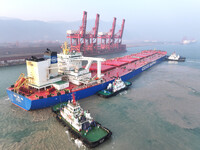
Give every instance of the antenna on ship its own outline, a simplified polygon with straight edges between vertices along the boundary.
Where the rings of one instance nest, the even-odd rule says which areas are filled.
[[[64,45],[63,43],[61,47],[63,51],[63,54],[67,55],[68,54],[70,49],[68,48],[68,44],[65,40]]]
[[[73,104],[76,105],[76,102],[74,92],[72,94],[73,100]]]

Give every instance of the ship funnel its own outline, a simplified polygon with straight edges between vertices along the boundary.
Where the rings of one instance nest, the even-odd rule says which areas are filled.
[[[47,59],[51,59],[51,64],[53,64],[57,63],[57,52],[54,52],[47,48],[46,52],[44,54],[44,58]]]

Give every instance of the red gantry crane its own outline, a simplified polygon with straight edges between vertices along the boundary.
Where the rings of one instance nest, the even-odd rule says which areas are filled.
[[[121,46],[122,44],[122,38],[124,29],[125,19],[123,19],[122,24],[120,29],[115,35],[115,49],[119,49],[123,47]]]
[[[70,51],[74,51],[73,50],[84,53],[83,54],[83,55],[88,56],[103,54],[118,52],[126,51],[126,45],[123,45],[122,42],[122,37],[124,29],[125,20],[124,18],[121,26],[121,28],[118,33],[115,34],[116,20],[115,16],[112,24],[112,28],[106,33],[100,32],[98,33],[99,24],[99,20],[100,16],[98,13],[96,16],[95,25],[89,33],[86,33],[87,16],[87,12],[85,10],[83,13],[82,24],[79,29],[78,31],[74,31],[70,30],[67,31],[67,38],[70,38]],[[98,41],[100,41],[100,45],[98,45]]]
[[[81,25],[78,31],[76,31],[68,30],[67,33],[67,38],[70,38],[70,47],[71,45],[70,51],[74,51],[73,50],[80,52],[84,52],[85,50],[85,35],[86,31],[87,17],[87,13],[85,10],[83,13],[82,23],[82,27]]]
[[[98,34],[99,22],[100,15],[98,14],[96,14],[95,27],[91,29],[93,30],[87,34],[86,34],[85,38],[86,36],[86,49],[85,54],[92,54],[97,53],[97,38]]]
[[[101,43],[100,42],[100,47],[101,51],[108,51],[108,52],[113,50],[113,46],[115,39],[114,40],[114,35],[116,23],[116,19],[114,16],[112,27],[108,33],[99,32],[99,36]]]

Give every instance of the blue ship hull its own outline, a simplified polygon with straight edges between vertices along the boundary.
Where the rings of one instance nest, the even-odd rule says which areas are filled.
[[[7,89],[7,93],[12,103],[24,109],[25,110],[33,110],[40,109],[52,106],[62,102],[67,102],[67,101],[72,99],[72,93],[65,94],[58,96],[51,97],[35,100],[31,100],[19,94]],[[75,92],[76,98],[76,100],[79,100],[90,96],[95,94],[99,91],[105,89],[108,85],[108,84],[113,82],[114,80],[113,78],[113,80],[103,83],[102,84],[90,87],[89,88],[78,91]],[[164,56],[159,59],[150,63],[147,64],[125,75],[121,76],[122,81],[126,81],[141,73],[142,72],[159,63],[165,59],[165,56]]]

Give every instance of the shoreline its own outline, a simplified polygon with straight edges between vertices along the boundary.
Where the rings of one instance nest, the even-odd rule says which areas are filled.
[[[30,58],[31,56],[42,57],[43,53],[39,53],[42,49],[46,49],[43,47],[38,47],[34,48],[32,47],[28,47],[24,49],[27,50],[29,50],[27,54],[27,51],[24,51],[24,55],[23,53],[22,55],[23,51],[20,51],[22,49],[18,48],[21,54],[17,54],[16,55],[16,50],[14,54],[1,55],[0,60],[0,67],[13,66],[18,65],[25,64],[27,58]],[[138,43],[140,42],[136,43],[127,43],[126,46],[127,48],[136,47],[150,46],[157,45],[170,45],[168,44],[176,45],[181,43],[176,42],[170,43],[158,42],[152,43],[154,42],[148,42],[146,43],[142,42]],[[48,48],[58,52],[61,51],[61,48],[57,46],[56,47],[52,47]],[[16,48],[13,48],[13,52],[15,50],[17,49]],[[34,53],[30,53],[30,48],[31,50]],[[12,50],[12,48],[9,48],[9,51]]]

